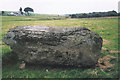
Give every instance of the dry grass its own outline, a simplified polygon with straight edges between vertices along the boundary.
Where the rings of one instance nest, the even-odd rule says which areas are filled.
[[[103,39],[103,44],[110,44],[110,41],[109,41],[105,39]]]
[[[111,64],[110,61],[112,59],[117,58],[115,57],[110,55],[106,55],[108,56],[105,56],[101,58],[99,58],[97,66],[99,66],[99,68],[105,69],[111,67],[115,66],[113,65],[115,64]]]

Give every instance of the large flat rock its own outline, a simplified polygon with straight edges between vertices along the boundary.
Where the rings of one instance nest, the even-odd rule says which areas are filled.
[[[46,64],[51,65],[64,65],[82,67],[89,67],[94,65],[97,63],[99,56],[101,52],[102,44],[103,41],[101,37],[96,33],[86,28],[80,27],[56,27],[38,26],[25,26],[21,27],[17,27],[10,30],[7,33],[4,37],[3,40],[6,44],[10,45],[11,49],[17,54],[20,60],[23,60],[28,63]]]

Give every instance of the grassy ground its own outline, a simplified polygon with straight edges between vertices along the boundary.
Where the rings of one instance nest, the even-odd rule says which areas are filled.
[[[118,19],[116,18],[111,18],[107,19],[103,18],[95,19],[77,19],[71,20],[73,19],[65,20],[66,19],[58,20],[53,19],[55,18],[47,19],[49,18],[33,17],[27,17],[9,16],[3,16],[2,19],[2,32],[0,32],[1,37],[2,39],[9,29],[10,29],[17,26],[32,25],[40,25],[51,26],[64,27],[66,26],[70,27],[71,26],[76,27],[80,26],[89,28],[89,29],[98,33],[103,39],[103,46],[100,58],[98,62],[99,65],[92,68],[85,69],[70,67],[66,67],[60,66],[62,67],[55,66],[51,66],[33,65],[27,65],[25,69],[23,70],[19,70],[18,68],[21,62],[22,61],[17,60],[16,56],[12,51],[9,46],[5,45],[4,42],[0,41],[0,47],[2,47],[2,52],[3,62],[2,77],[5,78],[114,78],[118,77],[118,61],[117,63],[118,57]],[[103,63],[99,63],[101,59]],[[104,63],[106,59],[108,63]]]

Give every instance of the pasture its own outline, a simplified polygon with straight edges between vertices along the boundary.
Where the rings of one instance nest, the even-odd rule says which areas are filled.
[[[8,45],[4,44],[5,43],[1,40],[0,43],[0,48],[2,48],[2,53],[0,53],[2,56],[2,77],[5,78],[117,78],[118,76],[118,36],[118,18],[95,18],[77,19],[66,19],[63,17],[36,17],[32,16],[28,17],[22,16],[23,17],[17,16],[2,16],[2,28],[1,26],[2,31],[0,31],[0,40],[4,37],[8,30],[17,26],[34,25],[56,26],[59,27],[79,27],[79,26],[88,28],[89,29],[98,33],[103,39],[103,45],[101,53],[100,60],[104,60],[103,64],[100,65],[102,66],[98,66],[96,65],[95,67],[91,68],[84,69],[72,67],[56,66],[51,66],[33,65],[27,65],[25,69],[23,70],[19,70],[19,66],[21,62],[17,59],[15,54],[12,51]],[[104,59],[108,60],[108,64],[105,64],[105,60]],[[99,64],[99,61],[98,62]]]

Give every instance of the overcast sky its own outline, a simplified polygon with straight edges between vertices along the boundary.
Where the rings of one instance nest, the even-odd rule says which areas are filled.
[[[29,7],[33,8],[35,13],[46,14],[63,14],[78,13],[82,13],[97,12],[111,11],[112,10],[118,11],[118,4],[119,0],[0,0],[0,11],[18,11],[20,7],[25,8],[25,7]]]

